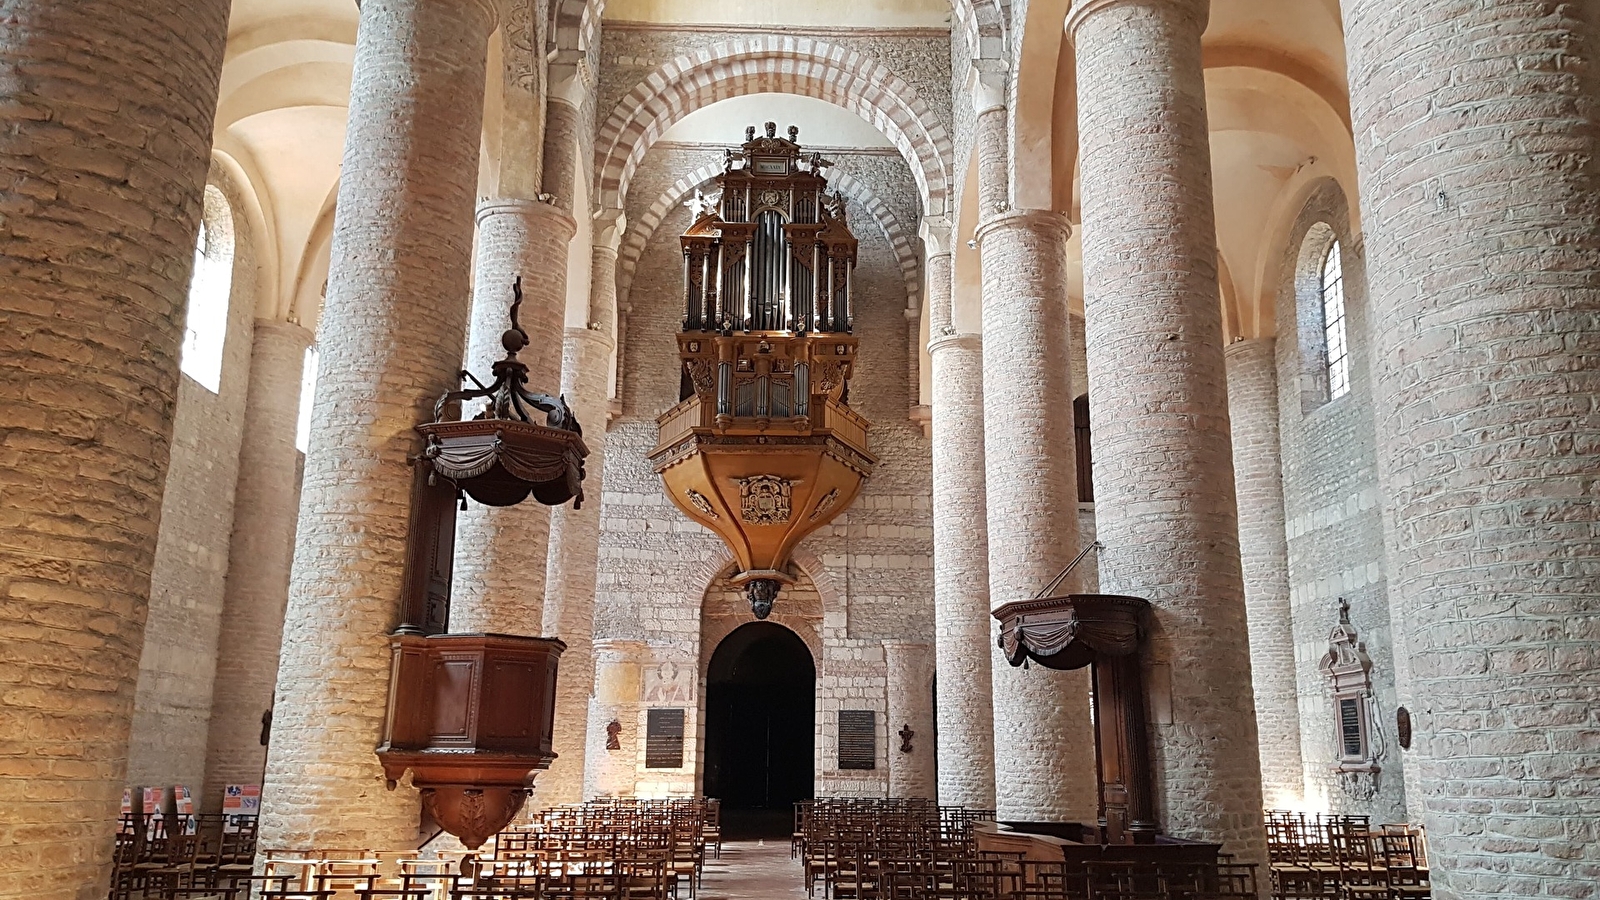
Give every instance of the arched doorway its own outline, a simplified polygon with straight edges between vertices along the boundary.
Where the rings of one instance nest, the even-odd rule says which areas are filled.
[[[789,833],[794,802],[813,797],[815,667],[810,650],[793,631],[772,622],[751,622],[738,627],[718,645],[709,663],[707,678],[705,795],[722,800],[726,833],[783,835]]]

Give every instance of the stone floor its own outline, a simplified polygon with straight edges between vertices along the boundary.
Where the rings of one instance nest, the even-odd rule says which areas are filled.
[[[702,885],[696,895],[696,900],[772,900],[776,898],[804,898],[806,893],[799,861],[791,859],[788,839],[763,841],[724,842],[720,859],[707,859]]]

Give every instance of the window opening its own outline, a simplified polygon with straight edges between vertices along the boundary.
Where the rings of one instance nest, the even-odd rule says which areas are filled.
[[[1348,343],[1347,338],[1345,300],[1342,272],[1341,248],[1338,241],[1334,241],[1325,255],[1320,273],[1319,292],[1322,306],[1327,363],[1327,373],[1330,399],[1337,399],[1348,393],[1350,388]]]
[[[308,451],[312,409],[318,374],[319,362],[319,354],[317,348],[313,346],[307,348],[304,355],[300,399],[297,419],[296,448],[303,453]]]
[[[225,199],[217,188],[208,185],[205,192],[203,219],[197,233],[194,266],[188,293],[184,341],[180,357],[180,370],[214,394],[219,390],[232,282],[233,252],[231,213]]]

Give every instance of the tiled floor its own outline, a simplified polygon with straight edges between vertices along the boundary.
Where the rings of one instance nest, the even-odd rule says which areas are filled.
[[[800,862],[791,858],[788,839],[770,840],[763,842],[724,842],[720,859],[707,859],[702,883],[695,900],[780,900],[784,898],[804,898],[806,894]]]

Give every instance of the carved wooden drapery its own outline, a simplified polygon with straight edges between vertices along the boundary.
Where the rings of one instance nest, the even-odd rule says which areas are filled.
[[[1092,668],[1100,822],[1104,842],[1112,844],[1140,844],[1153,842],[1158,829],[1154,816],[1153,776],[1146,727],[1146,707],[1140,652],[1149,605],[1145,599],[1118,595],[1074,594],[1008,603],[992,613],[1001,623],[1000,647],[1010,665],[1019,666],[1031,660],[1052,669]]]

